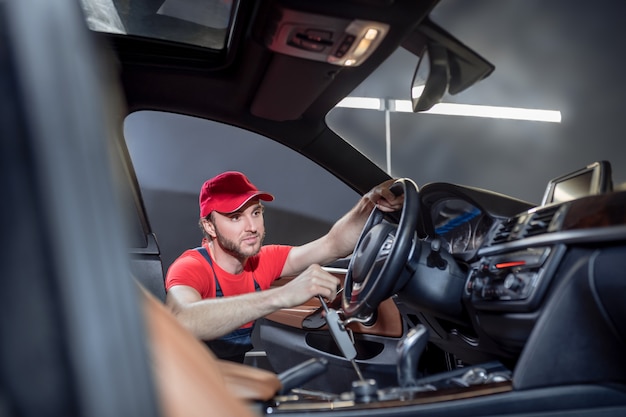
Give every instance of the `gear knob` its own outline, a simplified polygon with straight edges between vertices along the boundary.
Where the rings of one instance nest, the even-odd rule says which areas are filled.
[[[401,388],[417,386],[416,382],[418,371],[418,365],[421,355],[425,348],[429,338],[428,329],[419,323],[417,326],[409,330],[405,337],[399,342],[396,348],[398,356],[397,363],[397,373],[398,383]]]

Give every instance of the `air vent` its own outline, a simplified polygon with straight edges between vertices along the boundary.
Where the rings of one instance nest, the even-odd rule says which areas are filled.
[[[518,218],[512,218],[502,223],[498,228],[490,244],[490,245],[494,245],[506,242],[506,241],[510,240],[512,232],[518,222]]]
[[[522,237],[529,237],[547,233],[551,222],[556,212],[559,208],[559,206],[553,206],[536,211],[530,218],[523,233]]]
[[[554,224],[552,228],[550,227],[553,222],[554,217],[558,214],[559,206],[554,206],[550,207],[546,207],[540,210],[529,212],[510,219],[500,224],[491,241],[489,246],[500,244],[546,233],[554,231]]]

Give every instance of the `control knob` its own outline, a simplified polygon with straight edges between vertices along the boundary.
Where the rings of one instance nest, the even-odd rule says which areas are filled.
[[[522,287],[524,283],[523,280],[513,273],[509,273],[506,277],[503,284],[505,288],[511,291],[515,292],[519,291]]]

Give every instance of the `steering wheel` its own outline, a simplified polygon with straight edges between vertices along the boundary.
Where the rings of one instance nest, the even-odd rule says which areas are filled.
[[[389,189],[397,195],[404,193],[404,202],[399,222],[397,226],[387,221],[383,221],[385,213],[377,208],[372,211],[362,231],[349,264],[345,279],[342,297],[342,308],[345,316],[363,318],[370,316],[382,301],[391,296],[395,290],[403,285],[401,278],[406,279],[405,268],[406,263],[413,254],[417,239],[416,229],[419,213],[419,198],[417,185],[411,180],[407,178],[400,178]]]

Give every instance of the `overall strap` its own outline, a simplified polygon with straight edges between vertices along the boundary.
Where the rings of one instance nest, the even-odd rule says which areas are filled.
[[[209,254],[207,249],[203,246],[201,247],[195,248],[205,259],[208,263],[212,270],[215,282],[216,288],[216,297],[223,297],[223,292],[220,285],[216,274],[214,269],[212,260]],[[253,280],[255,288],[255,291],[260,291],[261,289],[254,276],[253,275]]]
[[[209,254],[207,249],[203,246],[201,247],[195,248],[205,259],[208,263],[212,271],[216,287],[216,297],[223,297],[223,292],[217,278],[217,274],[216,274],[214,269],[212,260]]]
[[[212,260],[207,250],[204,246],[200,247],[195,248],[207,261],[213,270],[213,268]]]

